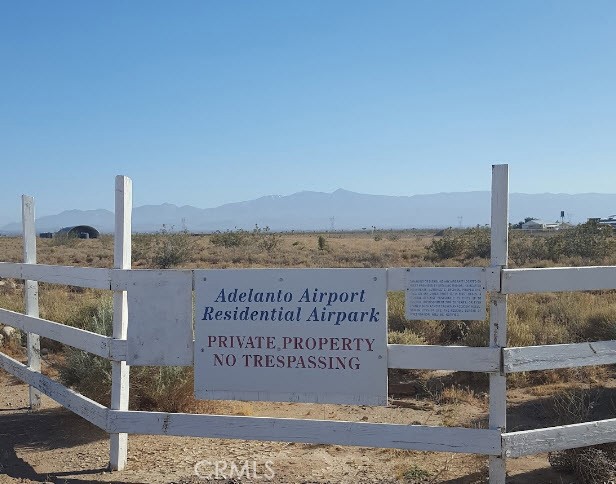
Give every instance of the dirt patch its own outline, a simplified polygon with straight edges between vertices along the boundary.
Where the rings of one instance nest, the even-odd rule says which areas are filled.
[[[290,483],[361,483],[428,482],[471,483],[487,482],[487,458],[473,455],[420,452],[321,445],[130,435],[128,469],[122,472],[108,472],[108,435],[44,396],[42,410],[32,414],[27,408],[27,387],[0,370],[0,483],[46,482],[74,484],[88,482],[161,483],[236,482],[265,482]],[[455,405],[437,405],[425,400],[395,399],[390,407],[361,407],[326,405],[252,403],[252,414],[256,416],[271,416],[385,422],[459,425],[461,420],[480,421],[485,415],[485,408],[476,402],[462,402]],[[511,483],[570,482],[550,469],[545,455],[510,460],[508,467]],[[244,474],[229,481],[232,464]],[[215,480],[217,462],[219,479]]]

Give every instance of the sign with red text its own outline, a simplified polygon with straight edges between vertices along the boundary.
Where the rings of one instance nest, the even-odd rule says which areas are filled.
[[[387,346],[386,271],[382,269],[248,269],[244,270],[195,270],[195,396],[201,399],[223,399],[378,405],[387,405]]]

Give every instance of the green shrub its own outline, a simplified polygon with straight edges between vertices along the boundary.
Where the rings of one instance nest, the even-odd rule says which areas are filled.
[[[435,238],[427,248],[428,252],[428,259],[436,261],[441,260],[461,258],[466,260],[476,258],[486,259],[490,257],[491,247],[491,237],[489,229],[477,227],[460,231],[447,230],[443,232],[442,238]]]
[[[616,244],[611,227],[601,225],[593,220],[578,226],[549,233],[531,235],[522,233],[510,233],[509,255],[512,262],[517,265],[522,265],[539,261],[566,262],[572,266],[571,262],[589,264],[601,264],[605,259],[615,255],[616,251]]]
[[[616,339],[616,306],[612,305],[607,307],[593,307],[584,319],[582,333],[577,337],[581,341],[603,341]]]
[[[563,257],[573,257],[577,256],[589,260],[598,262],[608,256],[613,254],[614,250],[614,241],[611,227],[598,224],[596,221],[588,221],[587,223],[581,224],[571,229],[560,231],[556,236],[548,238],[546,242],[551,260],[557,261]]]
[[[327,246],[327,242],[325,237],[323,235],[319,235],[318,238],[317,242],[318,250],[326,250]]]
[[[189,261],[192,257],[196,250],[192,235],[185,229],[176,231],[172,225],[169,229],[164,225],[156,234],[134,234],[132,242],[132,262],[143,261],[149,266],[154,268],[167,269]]]
[[[164,226],[153,240],[151,261],[154,267],[165,269],[176,266],[182,263],[189,261],[194,250],[192,237],[186,229],[179,231],[174,231],[172,226],[169,230]]]
[[[509,256],[512,263],[519,266],[538,261],[571,262],[571,259],[579,258],[579,262],[588,263],[602,263],[606,258],[616,255],[616,241],[613,236],[613,230],[608,226],[601,225],[594,221],[590,221],[576,227],[543,234],[528,234],[517,232],[510,232],[509,249]],[[457,231],[451,229],[444,231],[442,238],[435,238],[427,248],[428,252],[427,259],[435,261],[450,259],[458,259],[462,261],[469,261],[475,258],[488,259],[490,255],[490,229],[477,227],[472,229]]]
[[[215,246],[219,247],[230,248],[235,248],[243,246],[248,245],[248,241],[249,233],[242,229],[238,229],[233,231],[229,230],[222,232],[218,231],[210,236],[210,243]]]
[[[265,251],[270,253],[280,247],[282,236],[277,233],[271,232],[268,226],[262,228],[255,224],[255,228],[250,232],[243,229],[229,230],[222,232],[218,231],[210,236],[210,243],[218,247],[228,248],[226,249],[243,247],[257,251]]]
[[[425,339],[407,328],[403,331],[393,331],[388,333],[388,342],[391,344],[419,345],[425,345],[426,343]]]
[[[463,257],[465,247],[464,240],[458,235],[453,235],[451,231],[446,231],[443,237],[434,239],[427,248],[428,254],[428,258],[432,260],[442,260]]]
[[[193,375],[192,368],[186,367],[132,367],[130,377],[130,407],[139,410],[154,410],[170,412],[184,411],[192,403]],[[69,347],[66,351],[66,358],[60,369],[60,379],[63,383],[89,398],[108,406],[110,402],[111,380],[111,364],[109,360]],[[112,298],[103,298],[90,319],[82,323],[83,329],[108,336],[112,336],[113,314]]]
[[[280,234],[275,233],[271,232],[268,226],[261,228],[256,224],[252,234],[252,238],[255,246],[258,248],[267,252],[272,252],[279,247],[282,238]]]
[[[74,248],[78,246],[81,239],[79,239],[76,235],[66,234],[65,233],[59,234],[55,233],[49,241],[49,245],[53,247],[58,247],[63,246],[65,247]]]
[[[465,243],[465,258],[470,259],[476,257],[486,259],[490,258],[491,252],[491,236],[490,229],[484,228],[474,228],[463,232],[462,237]]]
[[[410,467],[404,471],[404,479],[411,482],[429,482],[428,480],[431,476],[430,472],[426,470],[421,468],[415,464]]]
[[[110,400],[111,378],[111,364],[109,360],[91,354],[71,347],[67,347],[65,364],[60,368],[60,379],[66,386],[73,387],[78,391],[88,397],[96,400],[103,404],[108,405]],[[104,298],[89,319],[82,323],[82,329],[107,336],[112,336],[113,318],[113,303],[111,298]]]
[[[489,342],[489,334],[490,330],[488,321],[471,321],[469,325],[468,330],[462,341],[464,345],[476,347],[488,346]]]
[[[388,331],[393,332],[401,332],[407,329],[407,322],[405,315],[405,293],[402,291],[397,291],[393,292],[389,292],[387,296],[388,324]]]

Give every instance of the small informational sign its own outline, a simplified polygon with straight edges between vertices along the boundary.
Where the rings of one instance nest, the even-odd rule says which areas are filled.
[[[418,320],[484,320],[486,316],[486,268],[414,268],[407,270],[406,305],[406,318]]]
[[[224,399],[379,405],[387,405],[387,356],[386,273],[384,269],[248,269],[244,270],[195,270],[195,396],[201,399]]]

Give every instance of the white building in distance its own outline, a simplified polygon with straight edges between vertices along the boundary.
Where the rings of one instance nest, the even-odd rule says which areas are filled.
[[[521,225],[521,229],[526,230],[558,230],[561,224],[556,222],[553,223],[540,220],[529,220],[531,221],[525,222]]]

